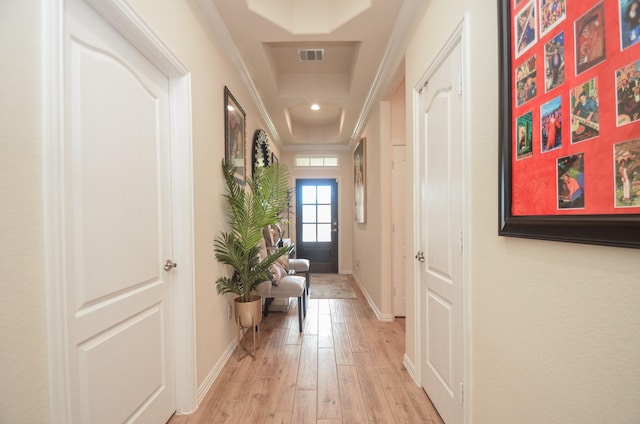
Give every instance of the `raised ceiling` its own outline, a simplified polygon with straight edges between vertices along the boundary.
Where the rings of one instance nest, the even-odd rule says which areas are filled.
[[[197,0],[212,28],[224,42],[255,100],[275,142],[283,146],[329,145],[349,145],[363,130],[371,105],[399,83],[402,75],[402,48],[406,34],[417,11],[426,6],[426,0]],[[310,110],[313,103],[320,106],[320,110]]]

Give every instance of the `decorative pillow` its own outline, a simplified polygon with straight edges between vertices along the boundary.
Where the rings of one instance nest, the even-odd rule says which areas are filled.
[[[285,275],[288,274],[289,270],[289,261],[287,256],[283,255],[278,258],[276,262],[278,264],[282,267],[285,273]]]
[[[270,268],[272,275],[272,283],[274,286],[278,286],[279,281],[283,276],[287,275],[287,273],[277,262],[273,264],[272,264]]]

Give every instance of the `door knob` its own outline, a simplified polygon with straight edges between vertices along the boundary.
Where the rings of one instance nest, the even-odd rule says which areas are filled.
[[[425,257],[423,252],[421,251],[419,251],[415,256],[415,257],[419,262],[423,262],[425,261]]]
[[[165,271],[169,271],[173,268],[176,268],[177,266],[178,265],[170,260],[167,260],[164,266],[163,267]]]

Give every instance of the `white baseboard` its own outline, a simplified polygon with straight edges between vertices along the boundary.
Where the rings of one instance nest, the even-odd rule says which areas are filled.
[[[365,297],[369,305],[375,314],[378,320],[382,322],[393,322],[395,318],[394,318],[393,314],[382,314],[373,300],[368,293],[364,287],[359,281],[355,274],[353,276],[355,281],[358,286]]]
[[[227,348],[220,359],[214,366],[201,385],[198,389],[197,396],[197,405],[199,406],[202,401],[217,378],[228,361],[231,357],[235,350],[237,345],[237,340],[234,338],[230,345]]]
[[[403,357],[403,364],[405,368],[409,374],[416,385],[420,386],[419,382],[418,381],[417,372],[415,366],[411,361],[406,354]]]

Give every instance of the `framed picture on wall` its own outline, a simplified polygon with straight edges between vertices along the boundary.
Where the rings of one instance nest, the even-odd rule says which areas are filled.
[[[246,170],[245,142],[246,120],[246,114],[226,85],[224,91],[225,149],[225,159],[235,165],[236,169],[236,177],[240,182],[245,182]]]
[[[361,138],[356,147],[353,154],[354,160],[354,207],[355,223],[366,223],[366,138]]]
[[[499,128],[499,235],[593,244],[640,248],[640,43],[633,43],[635,30],[640,36],[640,18],[631,23],[625,18],[630,7],[640,8],[639,0],[581,0],[547,0],[523,1],[499,0],[500,91]]]

